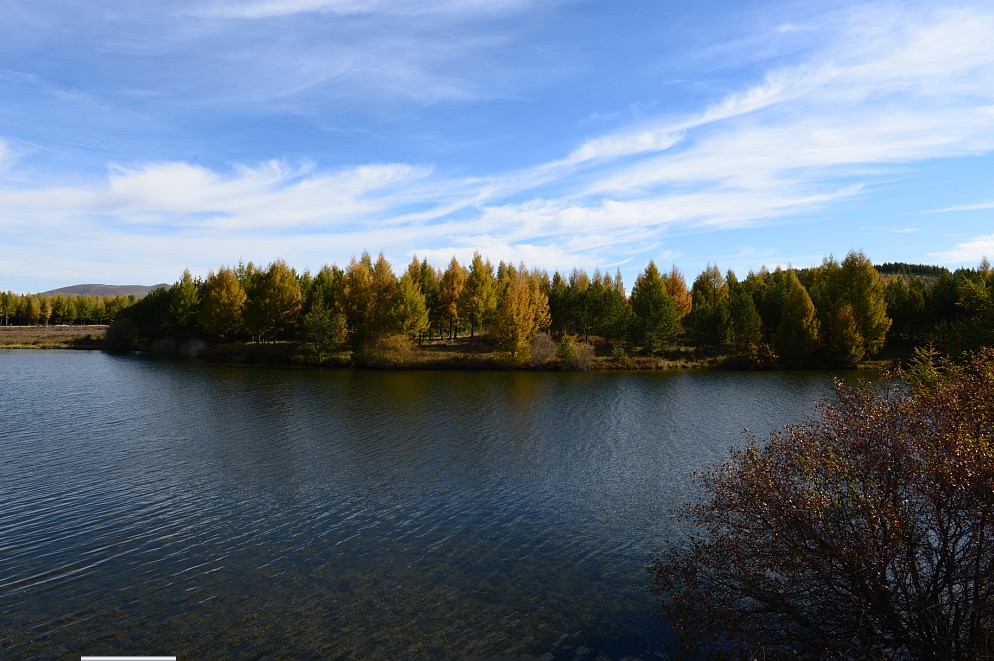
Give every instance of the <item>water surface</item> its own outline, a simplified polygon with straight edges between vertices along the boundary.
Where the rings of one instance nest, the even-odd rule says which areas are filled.
[[[669,637],[646,588],[645,563],[680,534],[668,511],[694,492],[688,474],[719,458],[749,428],[760,434],[800,416],[832,391],[828,374],[673,372],[662,373],[376,372],[248,368],[118,357],[92,352],[0,352],[0,648],[3,658],[77,658],[81,655],[174,654],[182,658],[586,658],[659,657],[669,652]]]

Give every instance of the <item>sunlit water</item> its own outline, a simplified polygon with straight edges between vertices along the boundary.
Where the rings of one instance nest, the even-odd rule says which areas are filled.
[[[831,393],[830,375],[769,373],[477,373],[319,371],[218,366],[79,352],[0,352],[0,658],[77,658],[81,655],[170,654],[182,658],[609,658],[666,656],[670,643],[666,625],[656,619],[644,569],[652,554],[679,537],[669,510],[694,493],[689,475],[742,441],[746,426],[762,436],[773,427],[798,418]]]

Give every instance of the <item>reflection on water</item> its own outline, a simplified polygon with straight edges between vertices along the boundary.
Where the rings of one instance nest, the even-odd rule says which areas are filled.
[[[0,423],[0,644],[6,658],[169,653],[185,658],[254,657],[374,658],[421,657],[657,657],[668,651],[667,627],[654,619],[643,566],[677,531],[667,511],[692,493],[688,475],[742,441],[743,427],[762,433],[797,417],[832,390],[826,374],[640,373],[580,374],[308,371],[211,366],[74,352],[0,352],[4,391]]]

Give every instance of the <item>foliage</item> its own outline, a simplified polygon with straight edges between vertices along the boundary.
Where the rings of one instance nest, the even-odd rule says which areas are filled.
[[[526,362],[529,357],[530,342],[536,333],[548,323],[548,300],[531,281],[527,273],[521,269],[509,272],[506,276],[494,326],[494,334],[501,349],[509,352],[514,360]]]
[[[393,334],[374,338],[366,342],[356,356],[357,362],[368,367],[384,369],[407,366],[414,357],[415,346],[409,336],[402,334]]]
[[[303,348],[313,355],[316,361],[320,363],[327,355],[339,349],[346,343],[348,335],[347,322],[344,314],[340,312],[335,312],[324,305],[323,297],[319,295],[301,321],[301,329],[304,341]]]
[[[557,348],[556,357],[560,365],[566,369],[576,371],[585,371],[589,370],[592,364],[594,356],[593,346],[585,342],[578,342],[573,336],[565,335],[560,341]]]
[[[401,278],[389,310],[390,326],[393,330],[407,335],[413,339],[418,337],[429,327],[429,313],[420,286],[410,273],[405,273]]]
[[[227,268],[220,268],[217,273],[210,273],[204,285],[199,312],[199,325],[204,332],[223,341],[231,338],[240,333],[244,325],[243,316],[247,296],[234,270]]]
[[[819,337],[819,326],[814,305],[807,291],[798,279],[795,272],[788,271],[785,279],[787,291],[779,317],[780,321],[773,339],[775,348],[784,365],[790,368],[798,368],[806,366],[811,356],[817,350]]]
[[[652,586],[683,645],[701,652],[751,658],[923,658],[970,659],[990,656],[994,643],[994,350],[986,349],[962,367],[920,351],[909,378],[902,384],[837,386],[837,401],[822,406],[821,416],[774,432],[766,444],[752,443],[700,477],[704,495],[682,512],[694,529],[687,545],[659,555],[651,567]]]
[[[529,346],[529,364],[533,367],[540,367],[545,365],[556,359],[557,355],[558,345],[548,333],[538,333],[531,340]]]
[[[631,325],[631,333],[635,342],[641,345],[650,353],[659,353],[675,339],[678,328],[677,310],[674,302],[667,292],[666,287],[656,265],[651,259],[645,270],[637,278],[633,288],[630,301],[633,317]]]

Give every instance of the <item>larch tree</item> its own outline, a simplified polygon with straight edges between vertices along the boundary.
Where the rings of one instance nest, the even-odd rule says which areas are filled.
[[[494,328],[494,334],[501,349],[509,352],[514,360],[523,361],[528,359],[530,341],[542,326],[543,320],[547,325],[549,317],[547,297],[539,291],[537,283],[532,283],[528,273],[521,270],[513,270],[506,275],[498,307]]]
[[[397,289],[398,281],[389,262],[381,252],[373,266],[371,274],[371,293],[372,297],[369,322],[374,335],[390,328],[390,307]]]
[[[875,354],[883,347],[891,321],[887,316],[883,280],[870,261],[862,252],[851,251],[840,264],[830,257],[825,260],[819,270],[812,294],[820,320],[827,352],[831,359],[843,364],[851,365]]]
[[[732,321],[729,306],[729,286],[717,266],[708,265],[704,271],[696,278],[692,288],[692,309],[684,319],[684,324],[690,335],[691,340],[700,348],[708,347],[714,349],[719,349],[732,341]]]
[[[222,267],[216,273],[210,272],[204,284],[199,316],[200,327],[209,335],[223,341],[231,339],[243,329],[243,312],[247,298],[246,293],[233,269]]]
[[[493,320],[497,306],[497,286],[494,274],[494,270],[489,260],[484,261],[479,252],[474,252],[465,282],[459,297],[458,306],[460,310],[460,316],[469,324],[471,342],[474,338],[476,329],[489,323]]]
[[[661,351],[675,339],[678,329],[678,315],[675,303],[668,293],[660,272],[651,259],[646,268],[636,279],[629,301],[632,313],[631,329],[633,340],[647,351],[654,354]]]
[[[345,310],[349,327],[356,339],[361,339],[368,331],[368,326],[372,316],[373,284],[373,265],[372,260],[368,252],[364,251],[359,260],[352,258],[344,276],[344,290],[346,301]]]
[[[295,327],[301,310],[303,297],[299,281],[294,271],[288,266],[284,260],[280,259],[271,263],[266,272],[263,283],[263,297],[269,310],[268,318],[271,324],[270,329],[274,340],[278,340]]]
[[[678,318],[682,320],[692,310],[692,298],[685,279],[681,271],[673,264],[670,271],[663,276],[664,284],[667,292],[673,300],[676,307]]]
[[[448,323],[448,336],[450,340],[456,337],[460,321],[460,308],[459,304],[468,274],[465,268],[460,264],[454,255],[441,278],[440,287],[440,300],[445,318]]]
[[[186,339],[196,332],[200,301],[200,284],[193,279],[189,269],[185,269],[180,280],[173,285],[169,291],[170,302],[166,310],[166,318],[162,321],[176,339]],[[86,315],[89,316],[90,311],[88,306]],[[77,310],[81,309],[77,305]]]
[[[779,315],[780,323],[773,337],[773,345],[784,365],[793,368],[805,367],[818,347],[819,337],[819,323],[814,305],[806,289],[799,281],[795,272],[791,270],[786,272],[787,294]]]
[[[392,329],[413,339],[418,338],[428,327],[429,323],[428,310],[419,283],[408,271],[401,277],[391,305],[389,315],[392,321]]]

